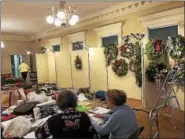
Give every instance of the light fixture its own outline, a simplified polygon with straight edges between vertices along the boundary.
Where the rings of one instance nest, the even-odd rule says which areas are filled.
[[[32,53],[29,51],[27,51],[27,55],[30,55]]]
[[[4,48],[5,46],[3,41],[1,41],[1,48]]]
[[[60,1],[60,4],[58,9],[53,7],[48,10],[48,16],[46,18],[47,23],[50,24],[54,24],[56,26],[65,26],[69,25],[73,26],[74,25],[79,21],[79,17],[76,13],[76,8],[74,7],[70,7],[70,6],[67,8],[65,8],[65,1]]]

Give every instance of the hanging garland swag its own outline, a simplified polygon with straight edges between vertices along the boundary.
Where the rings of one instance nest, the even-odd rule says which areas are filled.
[[[118,48],[114,45],[113,44],[111,45],[105,46],[104,52],[106,60],[106,66],[109,66],[111,64],[112,60],[116,59],[118,55]]]
[[[128,66],[127,62],[123,59],[122,58],[118,60],[117,58],[112,64],[112,69],[117,76],[122,77],[120,76],[125,76],[127,74],[128,70]]]
[[[74,63],[76,69],[81,70],[82,68],[82,62],[81,58],[77,55],[75,60]]]

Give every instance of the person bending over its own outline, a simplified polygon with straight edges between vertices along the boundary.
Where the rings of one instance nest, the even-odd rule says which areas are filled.
[[[24,81],[26,81],[27,75],[29,71],[30,68],[29,67],[23,60],[22,62],[19,66],[19,70]]]
[[[66,90],[59,93],[56,103],[57,101],[57,104],[62,111],[62,113],[55,115],[48,119],[45,124],[38,128],[35,132],[36,137],[37,139],[46,138],[52,135],[53,138],[93,138],[92,126],[91,123],[90,119],[87,114],[83,112],[79,112],[76,110],[77,104],[77,95],[72,92],[68,90]]]
[[[109,135],[109,138],[115,139],[116,138],[127,138],[133,131],[137,129],[137,120],[134,112],[126,103],[127,98],[126,94],[122,91],[118,90],[109,90],[107,93],[107,98],[108,96],[107,102],[110,109],[111,107],[112,114],[98,114],[94,115],[94,117],[99,118],[101,118],[105,120],[105,124],[101,125],[100,125],[97,123],[91,118],[91,122],[96,132],[102,136]]]

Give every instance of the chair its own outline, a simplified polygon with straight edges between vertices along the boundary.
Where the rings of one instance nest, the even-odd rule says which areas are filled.
[[[144,127],[142,126],[137,129],[138,130],[133,131],[133,133],[126,139],[138,139],[138,138],[144,129]]]

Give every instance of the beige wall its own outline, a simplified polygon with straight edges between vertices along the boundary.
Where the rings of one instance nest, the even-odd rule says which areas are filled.
[[[11,64],[10,55],[25,55],[25,59],[24,59],[29,66],[30,64],[30,58],[26,53],[27,50],[29,50],[29,47],[28,42],[22,41],[13,41],[5,40],[3,41],[5,45],[6,46],[2,49],[1,50],[1,55],[2,53],[1,60],[1,64],[2,70],[1,68],[2,73],[12,73],[11,68]]]
[[[110,66],[106,70],[105,63],[105,58],[103,53],[103,49],[101,48],[101,44],[100,40],[102,36],[112,35],[118,34],[119,38],[119,46],[121,43],[121,37],[128,35],[131,33],[143,33],[147,36],[146,31],[139,20],[143,16],[164,11],[170,10],[175,8],[184,6],[183,2],[174,2],[172,3],[164,4],[160,6],[155,7],[146,9],[142,11],[131,14],[121,16],[117,18],[112,19],[108,21],[103,21],[94,25],[89,25],[87,29],[80,36],[75,33],[71,32],[70,36],[63,36],[63,38],[57,38],[49,42],[47,46],[51,46],[51,42],[54,44],[58,43],[59,39],[62,43],[61,48],[62,48],[61,52],[57,53],[56,56],[57,81],[57,83],[60,87],[70,87],[73,83],[74,87],[84,87],[88,85],[88,75],[87,73],[88,69],[80,71],[75,71],[74,66],[73,59],[76,54],[82,55],[82,61],[86,60],[85,61],[85,66],[87,66],[88,62],[90,63],[90,78],[91,90],[94,91],[101,89],[106,91],[108,88],[113,89],[120,89],[125,90],[129,98],[133,98],[141,100],[141,99],[145,99],[145,106],[153,106],[155,102],[156,98],[155,91],[155,84],[150,83],[145,80],[145,85],[143,89],[137,87],[135,82],[135,78],[130,71],[127,76],[119,78],[115,75]],[[79,51],[71,52],[71,41],[73,40],[84,41],[86,46],[90,48],[89,52],[90,54],[90,60],[89,62],[86,54],[80,54],[84,51]],[[182,109],[184,109],[184,99],[183,95],[184,91],[182,89],[178,94],[179,101]],[[147,67],[147,59],[145,58],[145,70]],[[144,94],[144,98],[142,98],[143,92]],[[164,17],[162,21],[167,18]],[[106,80],[108,76],[108,81]],[[118,23],[114,24],[111,23]]]

